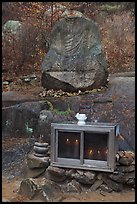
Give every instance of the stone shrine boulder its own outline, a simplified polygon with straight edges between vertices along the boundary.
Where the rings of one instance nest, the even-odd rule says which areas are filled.
[[[77,12],[71,11],[70,13],[68,12],[54,27],[51,33],[50,47],[48,52],[42,64],[42,79],[41,77],[42,86],[48,89],[52,89],[57,90],[61,89],[64,91],[72,92],[74,91],[83,90],[82,91],[101,87],[101,86],[105,85],[108,76],[107,67],[102,51],[101,46],[100,36],[98,28],[95,22],[87,18],[82,15],[77,14]]]

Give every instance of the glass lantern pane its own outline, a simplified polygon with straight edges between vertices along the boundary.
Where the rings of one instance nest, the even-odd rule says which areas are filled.
[[[85,132],[84,135],[84,159],[95,160],[107,161],[108,149],[108,133],[99,133],[89,132]]]
[[[76,132],[66,132],[58,131],[58,157],[63,158],[80,159],[80,133]]]

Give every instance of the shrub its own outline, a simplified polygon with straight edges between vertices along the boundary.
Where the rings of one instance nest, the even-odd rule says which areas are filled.
[[[128,72],[132,69],[135,59],[135,32],[134,17],[132,16],[130,11],[126,12],[124,11],[118,15],[114,14],[105,19],[105,20],[101,26],[102,26],[102,42],[103,46],[106,56],[107,61],[109,65],[109,71],[113,73],[114,72],[118,72],[125,71],[125,68]]]

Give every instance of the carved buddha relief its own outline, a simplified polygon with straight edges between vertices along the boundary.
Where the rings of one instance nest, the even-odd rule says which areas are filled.
[[[44,74],[50,75],[49,78],[52,77],[62,82],[67,83],[75,89],[79,88],[84,89],[89,88],[95,81],[95,76],[99,70],[99,74],[106,71],[106,65],[103,61],[99,32],[96,24],[91,20],[84,17],[70,16],[72,17],[67,17],[58,22],[54,27],[51,36],[50,48],[44,61],[42,66]]]

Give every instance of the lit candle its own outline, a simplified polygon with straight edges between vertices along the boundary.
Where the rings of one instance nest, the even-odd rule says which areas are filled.
[[[80,157],[79,152],[79,142],[77,138],[74,143],[74,158],[79,158]]]
[[[101,159],[101,155],[99,149],[97,152],[97,158],[100,159]]]
[[[89,149],[88,154],[90,160],[93,154],[93,150],[91,149]]]
[[[106,149],[105,153],[107,156],[108,152],[108,149]]]
[[[107,160],[108,149],[106,148],[104,152],[104,160]]]
[[[66,144],[70,144],[70,141],[67,137],[66,142]]]
[[[67,137],[66,142],[66,157],[70,157],[70,141]]]

